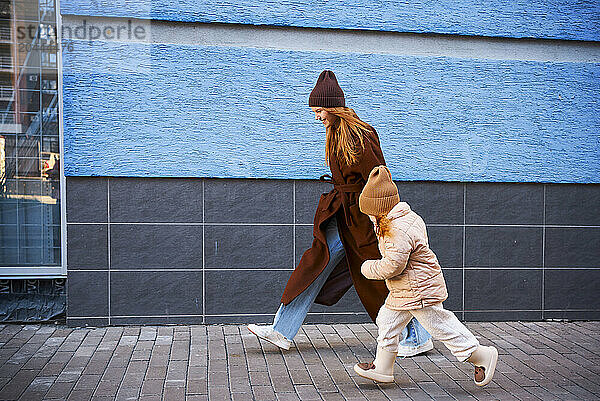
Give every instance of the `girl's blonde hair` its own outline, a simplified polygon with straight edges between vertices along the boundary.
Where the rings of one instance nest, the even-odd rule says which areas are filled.
[[[388,235],[391,230],[391,220],[386,217],[388,216],[375,216],[376,224],[375,230],[377,235],[381,237],[389,236]]]
[[[326,111],[338,117],[337,121],[326,129],[326,163],[329,167],[329,159],[330,155],[335,156],[341,162],[351,165],[355,164],[364,150],[365,138],[375,132],[373,127],[361,120],[357,115],[353,109],[346,107],[336,107],[332,108],[322,108]]]

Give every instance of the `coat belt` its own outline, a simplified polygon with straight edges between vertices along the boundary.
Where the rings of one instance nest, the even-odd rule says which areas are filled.
[[[347,197],[346,193],[351,192],[358,193],[362,192],[364,186],[360,184],[342,184],[335,182],[329,174],[325,174],[320,177],[320,181],[332,183],[334,186],[333,190],[339,193],[342,199],[342,206],[348,226],[352,226],[354,223],[352,216],[349,212],[348,207],[349,201]],[[328,209],[330,205],[334,198],[331,197],[326,207]]]

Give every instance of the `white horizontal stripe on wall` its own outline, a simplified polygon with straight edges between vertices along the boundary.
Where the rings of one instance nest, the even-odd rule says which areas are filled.
[[[70,40],[77,39],[82,27],[94,27],[101,30],[112,29],[116,31],[119,27],[131,29],[140,28],[145,33],[140,35],[128,34],[126,29],[122,29],[120,34],[101,35],[95,40],[106,41],[174,44],[187,44],[201,46],[245,47],[284,50],[330,52],[347,52],[369,54],[390,54],[425,57],[445,57],[504,60],[522,60],[552,62],[581,62],[596,63],[600,62],[600,43],[575,41],[534,39],[495,38],[476,36],[402,33],[373,31],[339,30],[310,28],[173,22],[168,21],[65,15],[62,20],[65,41],[68,46]]]

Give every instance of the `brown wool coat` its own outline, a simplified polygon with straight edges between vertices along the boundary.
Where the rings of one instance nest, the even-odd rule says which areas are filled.
[[[383,281],[368,280],[361,273],[361,265],[365,260],[381,258],[373,226],[368,216],[360,212],[358,202],[359,196],[373,168],[379,165],[386,165],[377,135],[374,131],[365,144],[365,148],[357,163],[351,166],[343,165],[331,155],[329,161],[334,188],[328,193],[321,195],[314,219],[313,232],[314,237],[312,245],[303,255],[298,265],[291,275],[282,295],[281,302],[287,305],[313,282],[324,269],[329,261],[329,250],[327,246],[325,233],[327,220],[335,215],[338,222],[338,229],[346,255],[331,273],[314,302],[325,305],[333,305],[354,285],[360,300],[373,321],[388,295],[388,291]]]

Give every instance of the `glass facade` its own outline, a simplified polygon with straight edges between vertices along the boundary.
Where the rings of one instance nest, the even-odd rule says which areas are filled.
[[[60,134],[59,129],[59,73],[57,37],[57,16],[55,0],[0,0],[0,276],[13,274],[14,268],[29,275],[47,272],[46,267],[62,267],[61,258]]]

